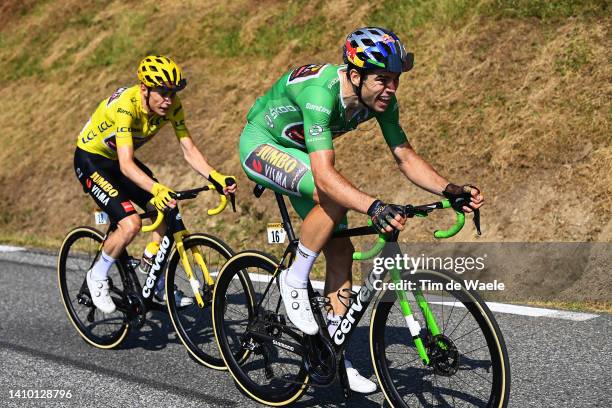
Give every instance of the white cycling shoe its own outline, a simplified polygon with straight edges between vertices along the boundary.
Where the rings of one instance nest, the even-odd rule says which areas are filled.
[[[286,281],[286,276],[289,270],[283,270],[279,275],[278,281],[281,295],[289,320],[301,331],[308,335],[313,335],[317,333],[319,328],[311,309],[307,288],[295,288],[289,285]]]
[[[183,291],[176,289],[175,285],[174,295],[175,299],[175,304],[179,307],[184,307],[192,305],[194,302],[193,298],[184,295]],[[165,290],[155,291],[155,298],[161,302],[165,302],[166,298]]]
[[[375,383],[364,377],[354,368],[349,360],[345,358],[345,363],[346,371],[350,389],[355,392],[359,393],[368,394],[376,391],[377,387]]]
[[[91,269],[87,273],[86,278],[87,284],[93,304],[101,311],[108,314],[112,313],[116,310],[116,306],[112,300],[109,291],[109,287],[108,278],[103,280],[95,280],[91,275]]]

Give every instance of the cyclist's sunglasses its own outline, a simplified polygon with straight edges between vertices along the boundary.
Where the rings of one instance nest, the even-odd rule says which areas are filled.
[[[186,80],[183,78],[176,87],[172,87],[172,88],[162,86],[158,87],[155,87],[151,88],[151,89],[159,94],[163,98],[174,98],[179,91],[183,89],[186,85]]]

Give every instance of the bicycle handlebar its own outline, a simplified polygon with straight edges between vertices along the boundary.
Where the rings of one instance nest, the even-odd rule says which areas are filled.
[[[172,194],[172,197],[177,200],[195,199],[199,193],[203,191],[216,191],[214,185],[210,184],[198,188],[187,190],[179,191]],[[152,224],[141,227],[141,232],[151,232],[158,228],[164,218],[164,212],[156,209],[157,213],[156,217]],[[227,207],[227,197],[220,193],[220,202],[218,206],[212,209],[207,210],[207,214],[211,216],[221,213]],[[231,194],[231,198],[232,206],[235,213],[235,199],[234,194]],[[149,202],[153,203],[153,199]],[[229,182],[228,185],[232,185]]]
[[[441,201],[419,206],[405,205],[404,212],[407,217],[411,218],[415,216],[420,217],[426,217],[431,212],[436,209],[440,209],[453,208],[449,199],[445,199]],[[434,230],[434,237],[440,239],[449,238],[455,235],[464,227],[465,221],[465,215],[463,211],[454,209],[456,217],[455,224],[446,230]],[[378,255],[382,250],[388,239],[388,234],[379,234],[376,242],[370,250],[363,252],[353,252],[353,260],[366,260],[371,259]],[[480,214],[477,208],[474,212],[474,222],[478,235],[481,235],[480,224]],[[370,227],[372,224],[371,220],[367,220]]]

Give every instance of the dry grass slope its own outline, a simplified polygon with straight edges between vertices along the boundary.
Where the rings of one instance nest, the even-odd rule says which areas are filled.
[[[183,66],[190,83],[183,96],[192,135],[218,169],[240,176],[239,209],[208,220],[203,211],[215,201],[211,196],[186,206],[186,217],[193,229],[204,229],[220,235],[238,249],[262,243],[265,221],[277,219],[270,193],[257,202],[250,193],[251,186],[239,167],[236,145],[246,113],[255,98],[289,67],[316,61],[339,62],[339,49],[345,33],[362,24],[385,24],[400,34],[416,54],[416,69],[403,77],[398,96],[402,105],[402,123],[416,149],[452,180],[478,183],[488,195],[488,206],[483,212],[484,241],[609,241],[612,237],[612,151],[610,126],[612,86],[610,16],[606,1],[554,1],[546,8],[531,0],[442,1],[385,1],[376,5],[350,0],[299,2],[269,1],[137,1],[82,2],[75,0],[5,1],[0,8],[0,81],[5,97],[0,100],[0,143],[0,241],[53,246],[71,226],[91,221],[92,202],[82,194],[72,171],[72,156],[77,135],[98,102],[119,86],[135,83],[135,66],[141,57],[151,52],[170,54]],[[374,123],[368,123],[337,141],[339,167],[360,187],[393,202],[421,202],[432,197],[405,183],[398,174]],[[182,160],[168,129],[137,153],[165,183],[177,188],[189,188],[201,182]],[[403,238],[430,241],[430,231],[447,221],[439,218],[414,222],[414,233]],[[465,230],[456,241],[474,241],[473,231]],[[354,225],[365,219],[358,215],[351,215]]]

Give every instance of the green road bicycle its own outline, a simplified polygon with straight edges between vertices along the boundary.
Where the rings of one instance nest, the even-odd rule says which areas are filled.
[[[156,218],[152,225],[141,227],[144,232],[154,231],[165,218],[168,227],[150,272],[141,283],[135,270],[137,262],[125,250],[114,264],[109,273],[111,296],[118,309],[110,314],[103,313],[94,306],[86,282],[86,273],[98,259],[105,240],[109,233],[118,227],[116,222],[111,222],[106,234],[88,226],[77,227],[67,234],[60,249],[57,267],[60,295],[70,321],[83,339],[95,348],[110,349],[120,346],[132,328],[139,329],[146,321],[148,312],[154,310],[168,313],[180,339],[195,360],[213,369],[226,369],[214,341],[210,308],[214,284],[214,278],[221,267],[234,253],[230,247],[221,240],[211,235],[196,233],[192,234],[185,228],[178,206],[165,212],[151,211],[140,214],[141,218]],[[193,199],[202,191],[210,190],[215,191],[214,186],[210,185],[195,189],[177,192],[175,196],[176,200]],[[162,274],[166,277],[164,286],[166,305],[155,300],[153,293]],[[179,306],[174,295],[174,290],[180,290],[184,295],[193,298],[190,306]],[[219,214],[227,205],[227,198],[221,194],[218,208],[208,210],[209,215]]]
[[[319,333],[313,336],[304,335],[287,320],[277,281],[280,271],[288,267],[294,258],[298,240],[293,231],[282,195],[275,194],[284,225],[290,242],[280,261],[263,252],[246,251],[236,254],[223,267],[217,279],[213,297],[213,324],[221,355],[236,383],[248,396],[261,403],[276,406],[290,404],[302,396],[308,386],[325,387],[339,380],[347,399],[350,394],[343,361],[343,351],[370,303],[374,304],[369,327],[369,345],[372,364],[387,402],[394,407],[440,406],[449,407],[507,407],[510,389],[510,371],[508,355],[502,334],[492,313],[478,294],[466,288],[462,279],[453,272],[430,270],[402,271],[394,267],[380,271],[374,267],[357,293],[353,293],[348,310],[333,335],[329,335],[322,310],[329,301],[308,285],[312,309],[319,326]],[[389,235],[379,235],[375,247],[365,253],[355,252],[354,260],[395,257],[399,252],[398,231]],[[467,196],[452,202],[448,200],[420,206],[404,206],[407,217],[426,216],[436,209],[455,207],[460,209]],[[448,230],[434,232],[440,238],[450,237],[460,231],[465,222],[465,215],[456,209],[456,224]],[[377,234],[373,227],[367,226],[334,233],[335,237]],[[382,282],[397,284],[393,289],[376,290]],[[248,287],[243,282],[245,272],[249,275]],[[479,213],[473,218],[479,231]],[[264,188],[257,186],[256,195],[261,195]]]

